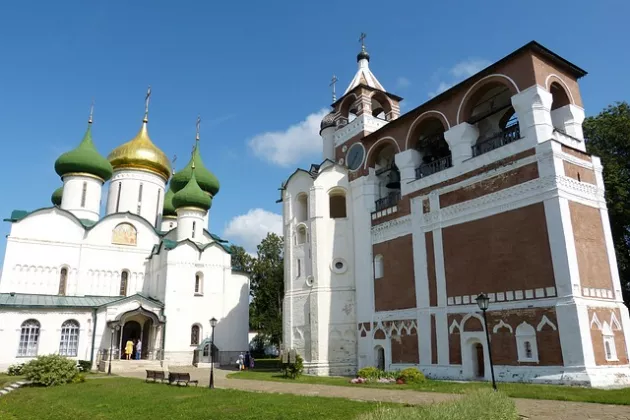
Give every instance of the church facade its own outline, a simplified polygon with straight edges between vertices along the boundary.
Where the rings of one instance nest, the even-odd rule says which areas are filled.
[[[429,377],[462,380],[490,379],[490,352],[497,380],[586,385],[602,387],[630,385],[630,319],[623,301],[606,206],[600,159],[587,153],[581,124],[585,116],[578,81],[587,72],[533,41],[402,116],[399,96],[386,91],[369,68],[370,57],[364,47],[357,57],[358,72],[322,122],[323,162],[294,172],[281,187],[285,242],[284,345],[303,355],[307,372],[320,375],[353,374],[362,367],[375,366],[388,370],[417,367]],[[490,297],[486,326],[475,299],[482,292]],[[487,327],[491,349],[486,345]]]
[[[124,359],[124,348],[128,340],[141,340],[141,359],[163,364],[189,365],[209,361],[210,319],[216,318],[213,354],[242,351],[248,349],[248,275],[232,270],[230,243],[208,231],[209,211],[219,189],[218,179],[204,165],[200,155],[199,128],[190,161],[181,171],[175,173],[165,155],[151,140],[148,133],[148,93],[145,114],[140,131],[132,140],[113,150],[107,159],[99,154],[92,139],[92,116],[83,139],[78,147],[60,156],[54,167],[64,184],[52,195],[53,206],[30,211],[15,210],[7,220],[10,224],[0,289],[0,372],[15,363],[23,363],[39,355],[59,354],[78,360],[88,360],[102,369],[112,360]],[[101,197],[107,181],[109,186],[105,214],[101,215]]]

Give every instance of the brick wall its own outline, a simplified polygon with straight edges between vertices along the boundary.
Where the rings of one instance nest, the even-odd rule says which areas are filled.
[[[375,311],[386,311],[415,308],[416,304],[416,296],[413,257],[412,235],[407,235],[389,241],[373,245],[373,255],[383,255],[383,277],[374,280],[374,289]]]
[[[580,280],[582,287],[596,288],[601,289],[613,290],[611,274],[606,247],[601,217],[599,209],[574,202],[569,202],[570,211],[575,243]]]
[[[418,334],[408,334],[404,331],[397,335],[392,335],[391,340],[391,351],[392,363],[405,363],[416,364],[420,363],[419,359],[418,342]]]
[[[565,175],[578,181],[591,184],[596,186],[595,172],[591,169],[585,168],[569,162],[563,161]]]
[[[518,290],[552,287],[555,285],[544,207],[542,203],[532,205],[465,223],[448,227],[443,229],[443,241],[447,296],[475,295],[483,291],[487,293],[502,292],[507,289]]]
[[[594,352],[596,365],[625,365],[629,363],[628,351],[625,342],[625,337],[623,329],[611,322],[613,313],[620,325],[620,313],[618,309],[602,308],[589,307],[588,310],[592,343]],[[619,360],[606,360],[603,335],[601,327],[604,322],[608,323],[614,335],[614,341],[617,358]],[[600,325],[592,322],[595,314]]]

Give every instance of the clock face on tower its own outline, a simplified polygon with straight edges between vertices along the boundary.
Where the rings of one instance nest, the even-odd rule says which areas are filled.
[[[347,166],[349,170],[354,171],[360,168],[360,167],[363,162],[365,155],[365,151],[364,146],[360,143],[354,143],[350,148],[347,153],[346,160]]]

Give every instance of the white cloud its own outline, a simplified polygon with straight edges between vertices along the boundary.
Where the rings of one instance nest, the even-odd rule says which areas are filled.
[[[325,108],[315,113],[310,114],[302,121],[289,127],[283,131],[266,132],[255,136],[249,140],[248,145],[256,156],[271,163],[284,167],[288,167],[296,164],[301,160],[306,157],[320,153],[322,149],[322,142],[319,134],[321,119],[330,111]]]
[[[404,89],[410,86],[411,84],[410,80],[402,76],[399,76],[396,82],[396,86],[401,89]]]
[[[251,209],[245,214],[234,217],[227,224],[222,235],[235,244],[243,247],[248,253],[256,254],[256,248],[267,235],[270,232],[282,235],[282,216],[278,214],[259,208]]]
[[[456,64],[450,69],[447,71],[451,82],[441,81],[435,91],[429,92],[429,97],[433,97],[438,95],[463,80],[475,74],[486,67],[491,64],[489,61],[483,59],[472,58],[460,62]]]

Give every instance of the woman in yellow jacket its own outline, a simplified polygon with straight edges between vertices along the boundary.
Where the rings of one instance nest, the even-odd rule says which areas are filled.
[[[130,339],[126,342],[125,349],[125,354],[126,360],[130,360],[131,356],[131,355],[133,352],[134,344],[132,340]]]

